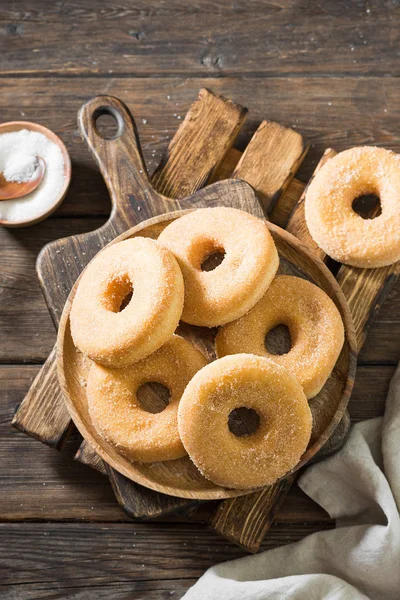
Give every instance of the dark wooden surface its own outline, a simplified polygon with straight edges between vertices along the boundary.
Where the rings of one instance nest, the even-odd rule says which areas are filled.
[[[53,345],[56,336],[34,272],[35,257],[46,241],[96,228],[106,220],[110,206],[106,188],[77,131],[76,116],[79,106],[91,96],[100,93],[114,94],[126,102],[136,118],[147,164],[151,173],[200,88],[206,86],[250,108],[250,114],[237,143],[241,150],[264,117],[296,128],[312,142],[308,157],[300,171],[300,179],[309,177],[326,146],[339,151],[357,143],[379,144],[400,152],[399,106],[398,97],[400,9],[397,2],[334,1],[320,2],[176,2],[57,2],[21,0],[0,5],[0,38],[1,120],[30,119],[54,129],[69,147],[73,163],[73,184],[64,205],[48,221],[26,230],[0,230],[0,390],[1,537],[0,548],[1,596],[7,598],[157,598],[179,597],[210,564],[242,555],[242,551],[196,524],[170,517],[162,523],[140,524],[128,523],[103,475],[72,461],[79,440],[68,442],[66,451],[60,454],[11,429],[11,417]],[[400,287],[398,283],[381,309],[359,357],[360,365],[349,413],[355,421],[382,414],[388,384],[400,355]],[[298,539],[313,531],[332,526],[325,513],[293,487],[264,544],[268,547]],[[207,521],[207,505],[197,519]]]

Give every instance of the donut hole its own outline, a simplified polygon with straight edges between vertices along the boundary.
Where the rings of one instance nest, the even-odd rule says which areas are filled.
[[[133,295],[133,286],[131,286],[131,288],[129,292],[125,295],[121,302],[118,312],[121,312],[127,307],[131,300]]]
[[[352,208],[354,212],[364,219],[373,219],[382,214],[380,198],[375,194],[364,194],[355,198],[352,203]]]
[[[260,416],[255,410],[245,407],[240,407],[231,411],[228,417],[228,427],[231,433],[238,437],[244,437],[256,433],[260,424]]]
[[[217,240],[205,238],[196,238],[191,245],[188,255],[189,260],[193,265],[196,268],[207,272],[216,269],[223,261],[225,257],[225,249]]]
[[[142,409],[150,413],[156,414],[162,412],[169,404],[171,394],[169,389],[161,383],[155,382],[147,382],[139,387],[136,393],[136,395]]]
[[[265,347],[267,351],[271,354],[276,355],[282,355],[286,354],[291,350],[292,346],[292,342],[289,328],[283,324],[279,324],[269,331],[267,333],[265,337]]]
[[[223,261],[225,257],[225,253],[222,249],[218,249],[207,255],[205,259],[202,261],[201,268],[202,271],[211,271],[218,267]]]
[[[128,276],[123,276],[114,279],[107,284],[103,298],[103,303],[106,309],[115,313],[122,312],[129,304],[133,295],[133,285]]]

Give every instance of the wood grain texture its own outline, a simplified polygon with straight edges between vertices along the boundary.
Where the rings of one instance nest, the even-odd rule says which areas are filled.
[[[169,514],[175,514],[180,511],[185,513],[192,508],[198,505],[196,498],[192,500],[156,492],[152,489],[143,486],[135,482],[112,470],[107,463],[104,463],[111,485],[112,489],[119,504],[130,518],[138,521],[142,520],[146,521],[159,517],[164,517]]]
[[[277,225],[285,229],[293,210],[304,191],[306,184],[298,179],[294,178],[280,198],[279,203],[275,206],[270,215],[270,220]]]
[[[395,125],[400,116],[395,78],[331,78],[329,87],[325,77],[303,78],[299,77],[286,79],[274,78],[263,79],[247,78],[245,86],[240,84],[237,79],[149,78],[135,80],[134,86],[130,78],[87,78],[82,80],[54,78],[49,85],[48,78],[2,79],[2,94],[0,98],[0,112],[3,119],[29,118],[54,129],[68,147],[73,163],[73,175],[70,192],[57,214],[67,216],[109,216],[110,199],[100,173],[78,135],[75,116],[79,108],[87,98],[106,91],[121,98],[135,115],[149,172],[153,171],[163,155],[171,138],[184,117],[200,87],[206,86],[249,107],[251,118],[247,120],[238,138],[238,147],[243,149],[263,118],[292,126],[310,141],[311,145],[307,158],[300,170],[300,179],[306,181],[311,175],[324,148],[334,145],[337,151],[356,145],[373,143],[400,151],[400,136]],[[18,109],[14,102],[18,97]]]
[[[44,0],[36,0],[34,8],[4,3],[0,15],[3,36],[8,48],[7,59],[2,59],[0,73],[33,75],[62,73],[74,77],[89,74],[95,77],[100,74],[141,76],[170,74],[227,76],[255,74],[266,77],[288,75],[349,74],[398,76],[400,72],[396,52],[400,18],[397,4],[392,2],[371,3],[326,1],[311,4],[297,0],[280,0],[276,2],[265,2],[261,0],[211,3],[206,0],[188,3],[183,0],[171,0],[165,5],[153,0],[138,3],[126,0],[112,6],[104,0],[82,4],[71,0],[65,4],[49,3]]]
[[[351,419],[349,409],[347,409],[342,417],[333,433],[318,453],[311,459],[310,464],[315,463],[331,456],[340,450],[346,442],[349,436],[351,428]]]
[[[308,185],[311,183],[312,177],[307,185],[306,185],[298,202],[291,213],[287,224],[286,229],[295,235],[300,239],[322,260],[326,260],[326,255],[324,251],[320,249],[309,233],[305,218],[305,206],[304,204]],[[324,153],[315,170],[314,175],[318,172],[325,163],[337,153],[331,149],[327,149]]]
[[[274,519],[276,513],[298,475],[294,474],[281,480],[275,484],[267,487],[260,491],[244,497],[234,498],[221,502],[209,520],[209,528],[248,551],[254,553],[258,551],[262,542]]]
[[[266,214],[271,212],[291,182],[307,152],[308,146],[304,139],[298,132],[274,122],[263,121],[254,134],[249,145],[245,150],[234,171],[232,177],[242,179],[249,183],[256,191]]]
[[[66,408],[59,384],[57,370],[53,367],[56,363],[56,347],[54,347],[45,363],[38,373],[29,390],[12,420],[12,425],[23,432],[42,442],[44,438],[49,446],[61,449],[72,430],[73,425],[69,414]],[[40,398],[40,404],[36,400]]]
[[[381,78],[329,77],[329,86],[326,77],[304,77],[266,78],[246,77],[245,82],[235,78],[186,78],[180,77],[138,78],[105,76],[79,79],[56,77],[50,79],[42,77],[3,78],[0,100],[0,112],[2,120],[27,119],[46,125],[57,133],[68,147],[73,162],[73,177],[67,198],[56,214],[64,216],[94,216],[108,217],[110,210],[110,199],[105,185],[92,157],[80,140],[76,122],[76,114],[82,104],[91,96],[104,93],[115,95],[125,102],[135,116],[141,139],[143,152],[150,174],[162,158],[169,143],[201,87],[205,87],[248,107],[251,117],[247,119],[238,137],[237,148],[243,150],[263,119],[281,123],[298,131],[310,142],[311,147],[299,173],[299,179],[307,182],[325,148],[333,146],[340,151],[355,145],[374,144],[400,151],[400,133],[396,125],[400,115],[397,83],[394,77]]]
[[[75,460],[94,469],[105,476],[107,473],[103,460],[99,456],[86,440],[83,439],[75,455]]]
[[[25,523],[23,535],[19,524],[0,524],[0,558],[2,598],[9,600],[17,598],[72,597],[81,600],[91,598],[152,598],[181,597],[186,590],[205,570],[221,560],[236,559],[244,554],[241,549],[212,534],[200,525],[193,525],[157,524],[156,528],[143,524],[75,524],[71,523],[49,524]],[[290,537],[285,526],[275,524],[264,544],[264,549],[280,546],[302,538],[308,533],[319,530],[332,528],[332,521],[306,526],[302,524],[292,525]],[[21,554],[22,535],[30,550]]]
[[[214,174],[212,179],[210,183],[227,179],[231,177],[243,153],[239,150],[235,148],[231,148],[231,150],[227,154],[224,161],[220,165],[216,172]],[[249,146],[251,143],[250,139]]]
[[[383,303],[394,286],[400,273],[400,260],[396,263],[389,266],[377,269],[362,269],[345,265],[341,266],[337,275],[337,279],[345,295],[351,310],[356,330],[358,348],[361,349],[367,337],[367,334]]]
[[[244,122],[247,115],[247,109],[226,98],[216,96],[204,88],[200,91],[198,100],[193,103],[182,124],[176,133],[159,165],[152,176],[152,184],[159,193],[175,198],[181,198],[189,195],[215,180],[215,176],[225,159]]]
[[[400,152],[400,137],[397,123],[400,118],[397,84],[395,78],[378,78],[330,77],[328,86],[326,77],[269,79],[246,78],[245,83],[235,78],[186,79],[173,77],[133,79],[105,77],[91,79],[45,78],[6,78],[2,80],[2,93],[0,97],[0,112],[3,120],[26,118],[47,125],[60,135],[70,151],[73,165],[73,178],[68,196],[54,217],[32,228],[10,232],[3,229],[0,236],[0,249],[4,258],[0,280],[0,361],[4,363],[37,363],[45,361],[55,342],[55,333],[33,271],[35,256],[43,245],[54,239],[94,229],[103,223],[110,210],[109,195],[100,173],[78,134],[75,115],[79,107],[89,96],[105,91],[119,96],[127,103],[137,118],[145,159],[150,171],[160,159],[175,131],[201,86],[205,85],[222,94],[248,104],[251,114],[239,135],[238,144],[243,148],[263,117],[295,126],[312,143],[307,158],[300,168],[299,176],[305,181],[311,174],[324,149],[332,144],[338,151],[354,145],[374,143]],[[359,357],[361,364],[396,363],[400,354],[400,284],[397,283],[370,329],[366,343]]]

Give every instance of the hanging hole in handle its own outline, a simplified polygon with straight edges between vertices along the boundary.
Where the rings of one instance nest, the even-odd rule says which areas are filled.
[[[115,108],[107,106],[103,106],[96,109],[93,114],[93,126],[98,136],[105,140],[115,140],[122,135],[124,128],[124,123],[122,118],[118,111]]]

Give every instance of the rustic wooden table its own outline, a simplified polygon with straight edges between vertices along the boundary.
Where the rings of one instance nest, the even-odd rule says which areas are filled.
[[[55,215],[43,223],[27,229],[0,230],[0,362],[1,396],[0,591],[2,598],[178,598],[211,564],[243,555],[243,551],[207,530],[201,524],[174,516],[152,524],[130,522],[116,502],[105,477],[71,460],[79,440],[69,440],[67,451],[59,454],[10,428],[10,420],[55,341],[55,332],[37,282],[34,266],[38,251],[50,240],[95,228],[108,218],[109,200],[105,185],[77,131],[76,112],[88,97],[101,93],[115,94],[128,104],[137,122],[149,171],[154,168],[199,89],[205,86],[250,108],[250,116],[238,140],[239,149],[248,140],[263,117],[297,128],[312,143],[307,167],[300,168],[299,177],[307,180],[325,147],[332,146],[338,151],[356,144],[378,144],[400,152],[398,78],[400,74],[399,43],[400,8],[398,2],[352,2],[256,1],[185,2],[181,0],[111,3],[103,1],[0,2],[0,33],[1,121],[30,119],[48,126],[61,136],[72,155],[73,181],[67,199]],[[400,354],[400,286],[399,282],[384,304],[362,350],[350,411],[353,421],[382,415],[388,384]],[[265,549],[297,540],[314,531],[334,526],[325,513],[296,488],[291,491],[263,545]]]

